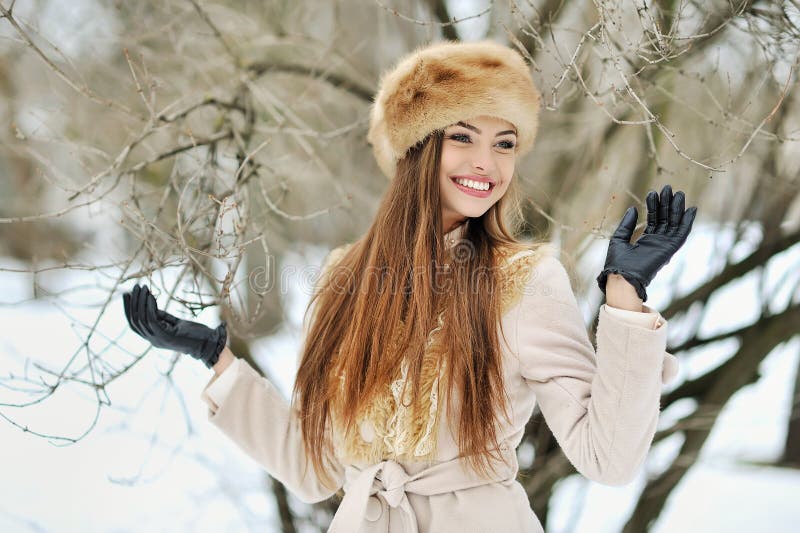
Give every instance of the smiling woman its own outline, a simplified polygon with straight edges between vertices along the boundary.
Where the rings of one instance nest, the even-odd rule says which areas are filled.
[[[415,50],[384,75],[371,110],[368,137],[379,166],[390,182],[371,225],[360,239],[331,251],[304,317],[304,340],[291,403],[287,405],[275,386],[225,345],[226,331],[173,320],[144,289],[123,300],[132,328],[158,346],[178,347],[212,366],[215,374],[200,395],[209,407],[208,420],[305,502],[316,502],[345,491],[328,533],[491,531],[510,533],[544,533],[518,480],[517,450],[536,404],[565,454],[581,474],[600,483],[619,485],[631,482],[644,460],[658,424],[661,385],[676,376],[675,360],[666,350],[667,322],[633,295],[632,312],[604,304],[599,313],[596,350],[590,341],[566,270],[546,242],[526,243],[518,239],[521,209],[514,179],[515,164],[532,148],[538,126],[540,98],[524,59],[515,50],[487,40],[475,43],[438,43]],[[685,240],[695,214],[684,213],[682,191],[673,197],[668,185],[660,196],[648,195],[648,231],[634,246],[628,242],[637,216],[630,209],[615,233],[604,269],[609,284],[635,282],[625,294],[636,295]]]

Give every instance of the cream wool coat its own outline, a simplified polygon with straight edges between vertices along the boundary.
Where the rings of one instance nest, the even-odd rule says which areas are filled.
[[[597,483],[623,485],[635,478],[650,448],[660,413],[661,386],[671,381],[678,371],[677,359],[665,351],[668,324],[658,312],[645,305],[642,314],[601,305],[598,321],[596,351],[589,338],[565,267],[551,254],[535,262],[519,301],[501,317],[508,344],[503,343],[504,377],[510,400],[511,426],[501,415],[501,452],[512,466],[501,465],[496,480],[483,480],[461,468],[458,447],[446,423],[436,425],[435,466],[409,460],[386,460],[369,464],[364,461],[345,459],[334,439],[334,450],[340,460],[334,473],[344,496],[328,532],[335,533],[544,533],[519,480],[516,450],[536,403],[566,456],[581,474]],[[309,463],[307,477],[300,479],[306,462],[296,413],[272,383],[258,374],[245,360],[237,358],[220,376],[213,376],[200,395],[208,405],[207,419],[269,473],[307,504],[324,500],[336,493],[322,487]],[[441,405],[430,411],[443,420],[458,417]],[[458,238],[463,230],[462,225],[447,236]],[[369,428],[362,427],[362,438],[371,440]],[[525,253],[508,259],[521,260]]]

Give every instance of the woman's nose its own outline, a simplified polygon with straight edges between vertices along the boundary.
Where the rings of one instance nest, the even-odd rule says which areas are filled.
[[[476,150],[476,152],[473,156],[473,165],[476,170],[480,170],[486,173],[493,171],[494,164],[492,155],[489,151],[481,150]]]

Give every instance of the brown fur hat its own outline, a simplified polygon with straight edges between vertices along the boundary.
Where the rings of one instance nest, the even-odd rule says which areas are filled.
[[[541,97],[531,77],[529,68],[520,54],[516,50],[490,40],[475,42],[444,41],[421,46],[399,60],[395,66],[382,74],[376,96],[370,110],[370,126],[367,137],[381,170],[391,180],[394,175],[397,161],[412,147],[433,131],[479,115],[488,115],[504,119],[515,125],[518,133],[516,147],[518,157],[525,155],[532,147],[536,136]]]

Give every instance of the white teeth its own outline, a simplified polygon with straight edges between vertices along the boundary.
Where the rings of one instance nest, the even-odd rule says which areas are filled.
[[[484,191],[490,189],[490,183],[485,183],[477,182],[472,180],[460,179],[456,179],[455,181],[463,186],[475,189]]]

